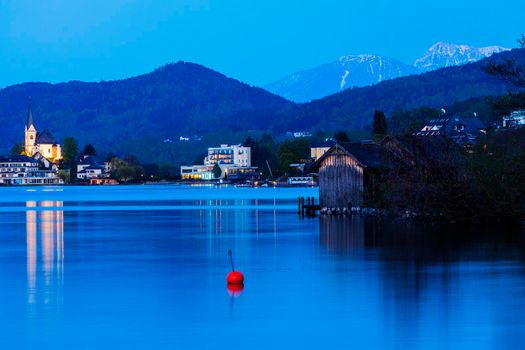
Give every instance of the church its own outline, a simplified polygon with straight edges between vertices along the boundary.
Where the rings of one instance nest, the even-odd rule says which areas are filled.
[[[55,139],[51,133],[47,130],[40,132],[38,132],[34,124],[33,119],[31,106],[29,106],[27,121],[25,128],[25,136],[24,151],[25,155],[35,158],[44,158],[53,163],[57,163],[62,160],[62,152],[60,144]]]

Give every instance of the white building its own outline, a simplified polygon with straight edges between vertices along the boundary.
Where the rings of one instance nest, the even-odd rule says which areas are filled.
[[[213,172],[213,167],[217,164],[221,169],[221,174],[220,178],[228,178],[232,180],[239,180],[251,178],[258,176],[258,169],[255,167],[251,167],[251,148],[240,145],[231,145],[223,144],[219,147],[212,147],[208,148],[208,154],[204,160],[204,165],[181,166],[181,175],[182,179],[191,180],[211,180],[215,179]]]
[[[43,163],[36,159],[23,155],[18,156],[0,157],[0,184],[9,185],[42,185],[63,184],[63,180],[59,177],[54,169],[45,169]]]
[[[93,156],[84,156],[77,165],[77,178],[81,180],[99,179],[103,179],[110,178],[109,162],[103,163]]]
[[[503,117],[503,119],[502,124],[503,128],[514,128],[521,127],[525,126],[525,110],[520,110],[512,112],[509,116],[507,116]]]
[[[228,166],[228,165],[232,166],[247,167],[251,166],[251,148],[240,145],[231,145],[223,144],[219,147],[212,147],[208,148],[208,156],[204,160],[204,165],[214,165],[216,164]]]
[[[181,166],[181,175],[182,179],[187,180],[203,180],[207,181],[215,179],[213,172],[213,166],[203,165],[194,165],[192,166]]]
[[[294,132],[293,135],[294,138],[303,138],[310,137],[312,136],[311,132],[305,131],[301,131],[299,132]]]

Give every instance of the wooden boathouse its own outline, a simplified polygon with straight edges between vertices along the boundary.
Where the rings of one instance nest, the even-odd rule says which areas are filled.
[[[376,191],[379,184],[381,174],[395,164],[393,154],[380,144],[370,141],[358,143],[336,143],[323,155],[315,162],[314,167],[319,171],[319,204],[321,208],[335,209],[341,211],[348,211],[355,207],[363,206],[366,196],[372,194]]]

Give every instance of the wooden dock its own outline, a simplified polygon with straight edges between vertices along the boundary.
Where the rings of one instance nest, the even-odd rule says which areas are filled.
[[[298,214],[302,216],[307,216],[311,217],[316,216],[316,212],[321,210],[321,208],[319,204],[315,204],[315,198],[313,197],[307,197],[306,203],[305,201],[305,197],[298,197]]]

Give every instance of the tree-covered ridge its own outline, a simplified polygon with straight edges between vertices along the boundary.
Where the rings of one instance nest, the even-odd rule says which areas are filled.
[[[60,138],[73,135],[82,142],[90,142],[106,148],[117,145],[124,141],[153,135],[159,139],[207,133],[218,129],[241,130],[266,128],[269,120],[277,119],[289,108],[295,105],[262,89],[250,86],[199,65],[183,62],[164,66],[151,73],[123,80],[96,83],[70,82],[57,84],[37,83],[20,84],[0,90],[0,120],[3,126],[0,135],[9,145],[19,140],[26,116],[29,96],[33,101],[33,110],[37,127],[50,129]]]

